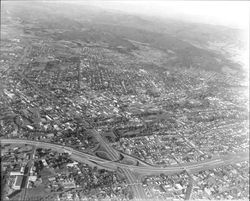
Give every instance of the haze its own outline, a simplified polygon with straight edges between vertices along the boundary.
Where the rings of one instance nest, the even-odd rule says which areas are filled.
[[[124,12],[140,14],[152,16],[178,18],[184,20],[186,19],[190,21],[197,22],[201,22],[210,24],[221,25],[244,29],[248,29],[249,21],[249,2],[229,1],[218,2],[216,1],[164,1],[100,1],[82,1],[72,1],[69,3],[85,4],[97,6],[103,8],[122,11]]]

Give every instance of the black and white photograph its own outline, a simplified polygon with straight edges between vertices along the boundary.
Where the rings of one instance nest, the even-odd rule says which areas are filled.
[[[223,1],[125,0],[1,0],[0,44],[0,99],[1,201],[166,201],[249,200],[249,45],[250,1]]]

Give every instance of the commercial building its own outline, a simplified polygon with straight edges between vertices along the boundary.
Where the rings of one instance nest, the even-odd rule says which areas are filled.
[[[19,175],[17,177],[16,175],[15,181],[12,188],[16,190],[20,190],[21,188],[22,183],[23,179],[23,176]]]

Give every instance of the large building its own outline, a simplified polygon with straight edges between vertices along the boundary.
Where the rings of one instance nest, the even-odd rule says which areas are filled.
[[[12,188],[16,190],[20,190],[21,188],[22,183],[23,179],[23,176],[19,175],[17,177],[16,175],[15,181]]]
[[[15,167],[15,169],[9,173],[11,174],[9,175],[14,176],[23,175],[24,173],[24,171],[25,167],[23,166],[18,165],[18,167]]]

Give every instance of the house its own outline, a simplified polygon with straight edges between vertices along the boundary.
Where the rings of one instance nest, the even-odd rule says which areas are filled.
[[[45,167],[48,166],[48,165],[45,159],[42,159],[42,162]]]

